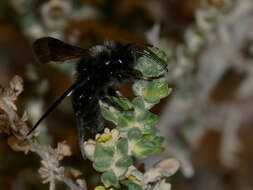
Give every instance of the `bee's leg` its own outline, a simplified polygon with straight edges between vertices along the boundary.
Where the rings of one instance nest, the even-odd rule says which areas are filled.
[[[78,141],[82,157],[84,158],[82,159],[86,159],[84,148],[85,135],[85,131],[81,123],[80,122],[80,121],[75,122],[77,123],[78,137]],[[78,118],[77,119],[78,121]]]
[[[116,97],[120,99],[127,99],[127,98],[123,96],[119,96],[121,95],[117,94],[116,90],[112,87],[109,87],[107,91],[107,93],[110,97],[114,96],[112,97]],[[122,107],[120,107],[122,111],[121,112],[135,111],[133,110],[135,109],[131,108],[126,110],[121,108]]]
[[[123,107],[120,107],[117,103],[113,102],[114,101],[110,98],[106,96],[102,96],[101,98],[100,96],[100,100],[105,104],[107,104],[107,105],[112,107],[121,112],[125,111],[125,110],[121,108]]]

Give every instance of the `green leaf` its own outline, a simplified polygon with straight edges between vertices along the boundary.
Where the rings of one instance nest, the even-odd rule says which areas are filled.
[[[131,164],[132,166],[133,161],[131,157],[129,156],[123,156],[122,158],[117,161],[115,165],[116,165],[116,167],[124,168],[128,168]]]
[[[151,142],[144,139],[141,139],[140,141],[136,143],[132,151],[134,155],[137,159],[144,159],[150,155],[155,151],[156,146]]]
[[[154,125],[156,124],[157,120],[157,116],[154,114],[148,111],[144,110],[143,111],[141,114],[139,114],[137,118],[136,118],[138,122],[143,122],[147,124]]]
[[[127,131],[132,127],[131,124],[134,121],[135,117],[134,113],[132,112],[126,112],[122,113],[119,117],[118,121],[118,125],[117,129],[120,131]]]
[[[93,167],[98,171],[102,171],[100,172],[106,171],[112,167],[113,161],[114,151],[112,147],[106,147],[99,144],[97,144],[95,148],[94,158]]]
[[[157,130],[155,126],[154,125],[144,124],[143,128],[142,129],[143,134],[155,134]]]
[[[128,153],[128,142],[126,138],[122,138],[118,141],[117,148],[118,152],[123,155],[127,155]]]
[[[160,100],[162,98],[166,97],[168,94],[168,86],[164,79],[157,79],[150,82],[148,83],[146,87],[147,89],[144,95],[145,100],[149,101],[150,102],[156,102]]]
[[[153,134],[149,135],[144,135],[143,138],[144,139],[149,141],[157,145],[158,146],[162,145],[164,141],[165,140],[161,137],[157,136]]]
[[[153,77],[161,75],[163,71],[162,67],[155,62],[153,60],[146,57],[140,57],[142,58],[138,59],[136,69],[140,70],[142,74],[146,77]]]
[[[128,181],[123,181],[122,183],[125,187],[124,186],[123,190],[142,190],[142,187],[138,185],[137,184],[127,180]]]
[[[142,133],[145,134],[154,134],[156,132],[156,128],[155,128],[157,121],[157,116],[154,114],[148,111],[144,110],[144,112],[140,113],[137,118],[136,120],[139,122],[142,127],[141,128]]]
[[[132,105],[130,101],[119,92],[117,90],[117,93],[118,97],[112,97],[113,101],[119,105],[123,110],[128,110],[132,109]]]
[[[139,140],[142,136],[142,134],[140,130],[141,129],[134,127],[136,128],[132,128],[128,133],[128,138],[130,141],[134,140],[135,141]]]
[[[148,49],[155,54],[158,58],[160,58],[163,63],[167,62],[168,58],[165,52],[159,49],[160,48],[153,47]]]
[[[160,76],[164,71],[163,67],[158,63],[152,59],[149,58],[145,56],[141,56],[137,61],[136,69],[137,69],[142,72],[143,75],[147,77],[153,77]],[[155,59],[159,60],[160,63],[166,66],[167,65],[166,63],[168,59],[166,54],[164,52],[157,48],[147,48],[149,49],[145,52],[147,53],[154,57]]]
[[[140,110],[144,110],[145,108],[145,104],[142,98],[141,97],[137,97],[133,99],[132,104],[133,104],[135,108],[139,108]]]
[[[119,179],[123,177],[124,177],[124,176],[127,172],[128,171],[128,167],[115,167],[114,166],[113,171],[118,179]]]
[[[111,170],[109,171],[108,171],[102,174],[101,179],[101,180],[106,187],[108,187],[113,186],[117,188],[118,186],[119,188],[119,183],[117,178],[113,171]]]
[[[159,78],[161,79],[155,79],[151,81],[136,81],[134,85],[133,84],[133,89],[136,96],[140,96],[144,98],[146,102],[154,103],[154,104],[159,102],[161,98],[162,98],[166,97],[169,93],[168,85],[167,84],[164,78]]]
[[[107,120],[112,122],[117,125],[118,120],[119,116],[119,113],[115,112],[111,110],[108,109],[110,108],[106,108],[103,106],[101,106],[101,110],[103,117]]]
[[[162,146],[162,145],[164,141],[165,140],[161,137],[154,135],[150,134],[148,135],[144,135],[143,138],[144,139],[152,143],[152,145],[153,143],[155,147],[152,153],[153,154],[159,153],[163,151],[164,149]]]

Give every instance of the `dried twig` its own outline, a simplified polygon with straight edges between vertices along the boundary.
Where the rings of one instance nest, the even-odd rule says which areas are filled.
[[[65,183],[70,189],[75,190],[85,190],[87,189],[85,180],[74,181],[66,176],[65,168],[62,166],[60,166],[60,161],[66,156],[70,156],[71,154],[70,148],[65,142],[59,143],[56,149],[54,149],[48,145],[46,146],[41,146],[35,138],[39,133],[34,133],[27,137],[26,135],[30,128],[26,125],[27,115],[25,114],[20,118],[16,111],[17,109],[15,102],[20,94],[23,90],[23,81],[21,77],[15,76],[10,83],[10,86],[7,88],[0,88],[0,133],[5,133],[9,135],[8,142],[11,148],[15,151],[22,151],[26,154],[30,151],[34,152],[40,156],[41,160],[42,166],[39,170],[40,175],[43,179],[43,183],[50,183],[50,190],[54,190],[56,181],[61,181]]]

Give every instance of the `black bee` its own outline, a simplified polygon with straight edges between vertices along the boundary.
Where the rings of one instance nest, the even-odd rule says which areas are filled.
[[[111,106],[120,111],[123,111],[119,105],[112,101],[111,97],[116,95],[116,87],[124,81],[137,79],[148,80],[140,77],[140,72],[134,69],[136,62],[136,54],[144,55],[152,59],[162,66],[165,71],[167,71],[166,66],[155,56],[144,51],[134,49],[138,45],[135,43],[125,43],[127,44],[111,41],[107,41],[102,45],[94,46],[87,50],[77,47],[69,45],[59,40],[49,37],[43,37],[34,42],[33,49],[37,57],[41,63],[56,62],[62,62],[74,59],[79,59],[76,69],[76,82],[68,89],[63,93],[34,126],[27,135],[31,134],[46,116],[54,110],[59,103],[67,96],[71,95],[73,107],[75,111],[76,121],[79,137],[79,143],[82,154],[84,157],[83,143],[87,138],[87,136],[96,134],[104,129],[104,123],[101,112],[99,101]]]

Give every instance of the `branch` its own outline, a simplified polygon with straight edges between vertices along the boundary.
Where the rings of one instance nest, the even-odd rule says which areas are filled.
[[[42,166],[39,170],[40,175],[43,179],[43,183],[50,183],[50,190],[55,190],[55,181],[61,181],[65,183],[70,189],[75,190],[87,190],[86,183],[83,179],[82,181],[76,182],[66,176],[65,168],[60,165],[60,161],[66,156],[70,156],[71,154],[70,148],[65,142],[59,143],[56,149],[54,149],[48,145],[46,146],[41,146],[38,142],[35,137],[38,136],[38,133],[34,133],[27,137],[26,135],[29,130],[29,128],[26,122],[28,118],[26,113],[20,118],[17,112],[17,108],[15,102],[20,94],[23,90],[23,81],[21,77],[16,76],[11,80],[9,88],[0,88],[0,133],[4,133],[9,135],[8,142],[9,146],[15,151],[23,151],[26,155],[29,151],[34,152],[40,156],[41,160]],[[83,185],[78,185],[77,183],[81,184]]]

